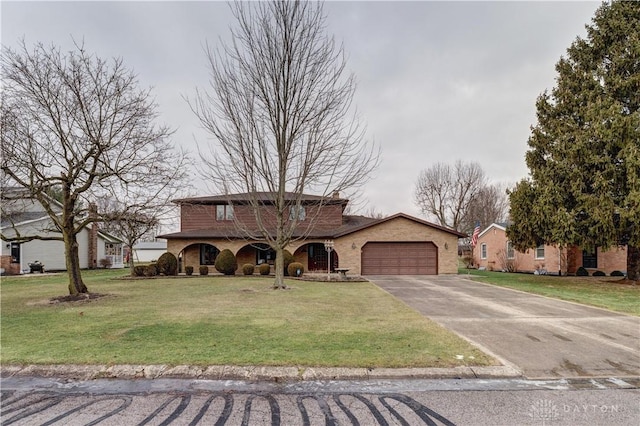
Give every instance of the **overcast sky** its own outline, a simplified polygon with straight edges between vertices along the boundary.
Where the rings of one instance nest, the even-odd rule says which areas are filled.
[[[555,64],[578,35],[583,37],[599,2],[339,2],[325,3],[329,32],[343,44],[348,55],[348,65],[358,81],[355,102],[363,121],[367,123],[367,137],[382,148],[382,162],[362,196],[365,207],[386,214],[402,212],[421,217],[412,195],[419,172],[437,162],[453,163],[457,160],[480,162],[491,181],[512,184],[528,175],[524,157],[531,125],[535,124],[535,103],[537,95],[555,85]],[[195,139],[202,145],[207,139],[182,96],[193,97],[196,88],[207,85],[208,72],[202,46],[205,42],[216,44],[220,38],[228,38],[230,25],[234,24],[227,4],[222,2],[14,2],[3,0],[0,4],[2,45],[13,47],[22,36],[29,45],[39,41],[70,48],[73,39],[84,40],[85,49],[103,57],[122,57],[126,65],[137,73],[141,87],[152,87],[164,123],[177,130],[173,138],[175,143],[195,153]]]

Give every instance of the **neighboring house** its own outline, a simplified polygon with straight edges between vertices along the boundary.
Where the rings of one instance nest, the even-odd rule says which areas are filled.
[[[134,262],[152,262],[157,260],[161,255],[167,251],[167,241],[153,241],[151,242],[139,242],[133,246],[132,254]]]
[[[55,271],[66,270],[65,250],[63,241],[57,240],[35,240],[21,242],[0,240],[0,253],[2,261],[1,269],[4,274],[18,274],[30,271],[29,264],[37,261],[43,264],[46,271]],[[80,268],[97,268],[109,263],[111,268],[123,268],[122,241],[117,238],[98,230],[95,225],[84,229],[77,237],[79,246]],[[3,216],[0,225],[2,234],[9,238],[14,237],[17,229],[20,235],[27,236],[37,235],[42,237],[53,236],[60,236],[59,232],[55,231],[51,220],[39,202],[32,199],[23,199],[20,203]]]
[[[305,195],[302,200],[301,210],[294,212],[301,221],[299,233],[287,249],[292,253],[296,261],[301,262],[307,271],[326,272],[329,265],[329,257],[324,244],[328,239],[333,242],[330,266],[332,271],[339,267],[349,269],[349,274],[364,275],[421,275],[456,274],[458,269],[457,256],[458,239],[467,235],[402,213],[381,219],[377,219],[343,214],[349,200],[336,196],[329,198]],[[263,240],[247,240],[246,235],[238,231],[238,223],[246,228],[256,230],[255,218],[244,194],[236,194],[174,200],[181,210],[181,227],[179,232],[158,236],[169,241],[167,249],[180,259],[181,271],[186,266],[194,266],[196,271],[201,264],[213,268],[216,255],[223,249],[230,249],[236,256],[239,267],[244,264],[275,263],[275,254]],[[274,210],[271,195],[263,192],[263,205],[261,213],[264,217]],[[311,230],[307,229],[307,224],[312,216],[317,223]]]
[[[606,251],[599,248],[593,252],[588,252],[573,246],[561,249],[553,245],[542,245],[534,249],[530,249],[523,253],[514,249],[506,234],[507,223],[493,223],[479,234],[478,241],[473,251],[474,263],[479,267],[487,270],[552,274],[574,274],[579,267],[583,267],[591,273],[600,270],[608,275],[615,270],[626,272],[626,247],[613,247]]]

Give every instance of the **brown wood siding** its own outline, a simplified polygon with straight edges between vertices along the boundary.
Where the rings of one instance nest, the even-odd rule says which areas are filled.
[[[233,230],[236,226],[234,220],[216,220],[216,205],[181,205],[181,231],[188,231],[202,229]],[[249,228],[255,228],[256,221],[251,208],[247,206],[234,205],[234,212],[235,218]],[[263,220],[267,219],[272,216],[265,206],[263,213]]]
[[[216,216],[215,215],[215,206],[205,205],[181,205],[180,209],[181,215],[181,231],[187,231],[197,229],[211,229],[214,225]]]
[[[216,220],[216,205],[193,205],[183,204],[181,207],[181,231],[188,231],[202,229],[230,230],[235,228],[235,223],[231,220],[226,220],[220,221]],[[318,207],[307,207],[306,220],[300,223],[301,230],[313,220],[316,228],[329,229],[333,229],[342,225],[342,209],[340,205],[327,205],[322,207],[320,212],[317,212]],[[242,205],[234,205],[234,212],[236,219],[249,229],[256,228],[256,219],[250,206]],[[275,216],[273,207],[266,206],[261,208],[261,214],[263,223],[267,225],[275,226]]]
[[[438,262],[437,247],[431,242],[369,242],[362,248],[361,267],[362,275],[438,275]]]
[[[321,211],[319,213],[317,207],[307,207],[307,217],[314,220],[316,229],[334,229],[340,227],[342,224],[342,206],[335,204],[333,205],[325,205],[321,207]],[[317,217],[313,217],[318,213]]]

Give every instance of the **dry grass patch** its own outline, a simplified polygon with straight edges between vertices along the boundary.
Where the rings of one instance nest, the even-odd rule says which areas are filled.
[[[272,279],[259,277],[230,277],[214,276],[189,279],[113,280],[119,272],[91,271],[84,274],[90,291],[113,296],[82,302],[59,303],[54,305],[34,305],[29,302],[57,296],[66,289],[66,277],[8,278],[2,280],[2,345],[1,362],[6,363],[65,363],[146,364],[343,366],[348,367],[446,367],[461,365],[491,365],[496,362],[465,341],[425,318],[368,282],[348,283],[289,281],[290,290],[271,290]]]

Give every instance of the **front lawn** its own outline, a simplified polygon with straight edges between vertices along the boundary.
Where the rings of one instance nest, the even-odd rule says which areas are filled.
[[[496,362],[465,341],[423,317],[371,283],[323,283],[289,280],[290,290],[271,290],[272,278],[207,276],[132,280],[113,279],[127,272],[126,271],[84,271],[83,276],[90,292],[111,295],[90,301],[48,304],[52,297],[64,295],[67,285],[67,275],[15,277],[3,277],[1,283],[1,344],[0,361],[4,364],[20,363],[57,364],[152,364],[312,366],[373,367],[448,367],[460,365],[492,365]]]
[[[473,279],[478,281],[528,292],[608,309],[619,312],[640,316],[640,286],[631,284],[620,277],[590,277],[558,276],[480,271],[473,269],[469,270],[460,268],[459,275],[468,275]]]

